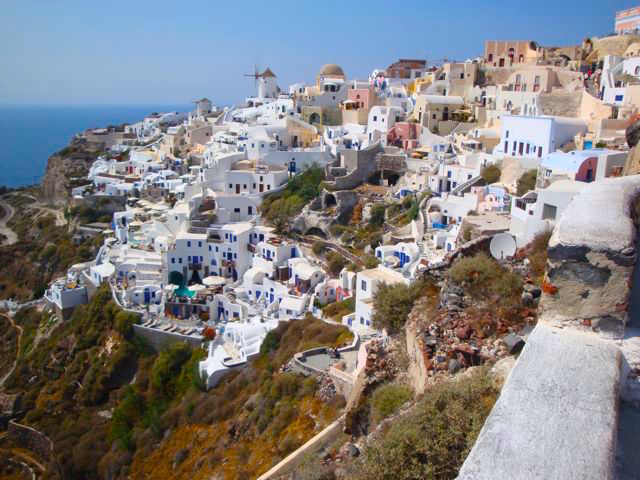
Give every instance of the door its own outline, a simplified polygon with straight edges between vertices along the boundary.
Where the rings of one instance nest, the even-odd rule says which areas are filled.
[[[499,61],[499,67],[504,67],[505,62],[504,58],[501,58]]]
[[[151,293],[149,289],[145,287],[144,292],[144,303],[146,304],[150,303],[151,297]]]
[[[240,192],[240,184],[236,184],[236,194],[239,194]]]

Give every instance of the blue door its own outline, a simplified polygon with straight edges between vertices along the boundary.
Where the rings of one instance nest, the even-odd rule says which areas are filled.
[[[224,307],[218,307],[218,318],[219,320],[224,318]]]
[[[145,288],[144,291],[144,303],[146,304],[150,303],[151,297],[151,293],[148,288]]]

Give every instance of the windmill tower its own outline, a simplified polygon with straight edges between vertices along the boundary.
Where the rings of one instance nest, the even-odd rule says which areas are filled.
[[[259,73],[257,65],[256,67],[255,65],[253,74],[246,74],[243,76],[254,77],[254,79],[258,89],[258,98],[277,98],[278,93],[277,80],[276,75],[267,67],[263,72]]]

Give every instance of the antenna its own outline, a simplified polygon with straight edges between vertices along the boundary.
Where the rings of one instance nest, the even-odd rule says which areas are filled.
[[[497,260],[503,260],[508,257],[512,257],[516,251],[516,243],[514,237],[509,233],[502,233],[494,236],[490,243],[490,252],[493,257]]]

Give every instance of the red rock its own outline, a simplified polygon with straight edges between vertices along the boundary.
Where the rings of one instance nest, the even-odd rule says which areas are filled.
[[[461,340],[468,340],[471,336],[473,332],[473,330],[471,326],[467,324],[466,324],[456,329],[455,332],[456,337],[460,339]]]
[[[558,291],[558,287],[552,284],[545,278],[542,285],[542,291],[545,293],[555,295]]]

